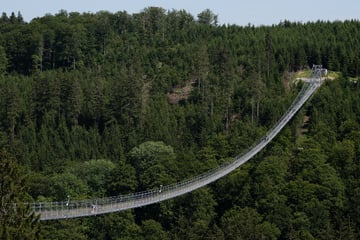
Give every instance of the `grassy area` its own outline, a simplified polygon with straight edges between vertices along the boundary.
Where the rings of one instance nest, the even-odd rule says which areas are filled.
[[[341,72],[328,71],[328,73],[327,77],[331,79],[335,79],[339,78],[341,74],[339,73]]]
[[[293,81],[299,78],[310,78],[312,73],[311,72],[310,68],[309,70],[303,70],[296,72],[293,73],[291,77],[292,82]],[[326,77],[324,78],[332,79],[336,79],[340,77],[340,72],[330,71],[328,71],[328,73]]]
[[[311,70],[301,70],[303,71],[299,71],[294,73],[294,77],[295,79],[298,78],[306,78],[311,77]],[[330,71],[328,71],[327,77],[332,79],[336,79],[336,78],[340,77],[340,72]]]
[[[309,78],[311,75],[311,70],[300,70],[302,71],[295,72],[294,75],[294,79],[299,78]]]

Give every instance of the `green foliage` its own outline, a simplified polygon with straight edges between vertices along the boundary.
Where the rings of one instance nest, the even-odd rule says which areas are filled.
[[[20,13],[0,16],[0,147],[5,147],[29,173],[29,193],[33,199],[62,201],[68,198],[80,199],[130,193],[172,183],[195,176],[230,160],[259,139],[284,113],[302,85],[291,81],[298,70],[308,73],[311,64],[320,64],[334,72],[337,79],[325,82],[313,97],[273,142],[252,160],[233,173],[206,188],[176,199],[131,211],[83,219],[45,223],[43,232],[46,239],[233,239],[249,238],[284,239],[358,239],[360,226],[360,167],[358,159],[360,155],[360,94],[359,89],[360,23],[356,20],[349,21],[294,23],[287,21],[271,26],[218,26],[216,15],[209,8],[198,14],[196,19],[186,11],[168,10],[150,6],[139,13],[115,12],[81,13],[61,11],[57,14],[40,17],[25,24]],[[12,176],[4,171],[10,191],[3,194],[11,203],[30,200],[20,193],[23,173]],[[37,221],[33,221],[35,231],[28,228],[20,233],[37,234]],[[21,214],[29,210],[19,205]]]
[[[167,235],[167,234],[163,229],[160,223],[159,223],[154,220],[146,220],[142,222],[142,229],[144,240],[163,240],[170,239]]]
[[[210,9],[206,9],[197,15],[198,17],[198,21],[200,24],[211,25],[217,25],[217,20],[218,16],[213,13]]]
[[[179,200],[182,203],[176,211],[178,214],[174,223],[173,229],[173,233],[176,239],[186,238],[187,239],[203,239],[211,236],[208,230],[211,226],[215,218],[216,214],[215,210],[216,204],[213,195],[209,189],[205,187],[196,191],[189,195],[186,195]]]
[[[6,53],[3,47],[1,45],[0,47],[0,76],[1,76],[6,72],[7,68],[8,60],[6,56]]]
[[[255,209],[249,208],[244,208],[234,207],[226,212],[221,219],[221,223],[223,227],[226,239],[277,239],[280,235],[280,230],[274,225],[266,221],[263,221],[261,216]]]
[[[157,142],[149,141],[139,145],[139,146],[132,149],[129,153],[129,159],[139,174],[138,179],[140,185],[140,189],[146,189],[157,188],[161,185],[169,184],[176,179],[175,175],[177,171],[177,167],[174,161],[175,161],[176,156],[172,147],[166,145],[162,142]]]
[[[77,177],[77,178],[82,180],[89,189],[90,196],[104,196],[108,187],[107,185],[108,179],[116,167],[115,164],[108,160],[102,159],[98,159],[96,160],[92,160],[81,163],[76,166],[72,166],[68,171]]]
[[[32,212],[29,205],[23,203],[31,199],[29,199],[26,193],[26,182],[23,171],[18,165],[15,158],[4,149],[1,149],[0,154],[0,195],[1,199],[0,204],[0,233],[1,239],[7,240],[8,239],[37,239],[41,238],[40,231],[39,217]]]
[[[93,239],[127,239],[125,240],[137,239],[141,240],[143,237],[142,228],[135,223],[134,214],[130,210],[121,212],[109,214],[105,216],[99,216],[94,218],[88,219],[86,226],[88,226],[87,230],[87,234],[88,238]]]
[[[62,173],[60,174],[55,174],[52,176],[50,181],[53,182],[53,183],[49,189],[51,193],[50,196],[53,196],[55,201],[67,201],[69,195],[71,198],[78,199],[87,195],[88,191],[89,193],[88,187],[84,181],[80,178],[71,173]]]
[[[135,168],[131,165],[126,163],[121,163],[117,166],[110,172],[106,182],[107,186],[108,195],[112,196],[116,196],[121,194],[132,193],[136,191],[138,184],[138,182],[136,176],[136,172]]]
[[[170,146],[165,145],[163,142],[157,142],[149,141],[139,145],[139,146],[132,149],[129,153],[129,158],[132,164],[134,165],[141,170],[145,170],[146,169],[152,165],[154,165],[159,162],[162,157],[167,157],[170,159],[174,159],[175,156],[173,148]]]
[[[76,219],[66,219],[66,220],[43,222],[42,223],[42,233],[44,237],[44,239],[54,240],[59,239],[69,239],[73,240],[77,239],[82,240],[88,239],[86,232],[87,226],[83,224],[82,220]]]

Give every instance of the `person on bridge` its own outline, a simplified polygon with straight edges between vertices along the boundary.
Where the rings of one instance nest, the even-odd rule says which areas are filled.
[[[95,204],[93,204],[92,207],[92,211],[90,212],[95,213],[97,208]]]

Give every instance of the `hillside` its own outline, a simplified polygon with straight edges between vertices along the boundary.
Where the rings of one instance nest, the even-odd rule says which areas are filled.
[[[250,239],[360,239],[360,203],[358,174],[360,166],[357,160],[360,150],[360,105],[358,80],[360,67],[360,21],[294,23],[286,21],[274,26],[220,26],[210,19],[197,19],[187,12],[150,7],[131,15],[125,12],[71,13],[62,11],[55,15],[47,15],[25,23],[20,16],[2,14],[0,21],[0,139],[1,159],[8,159],[17,165],[5,165],[10,169],[20,168],[26,179],[27,195],[13,184],[23,185],[21,181],[7,185],[7,192],[3,190],[2,197],[14,201],[60,201],[117,195],[154,188],[194,176],[225,162],[251,145],[271,127],[287,108],[303,84],[295,79],[304,77],[312,64],[321,64],[330,71],[330,77],[336,79],[327,81],[275,140],[259,155],[229,176],[195,192],[163,203],[128,211],[90,218],[36,223],[45,239]],[[2,218],[0,226],[11,226],[12,215],[8,218]],[[11,173],[3,170],[1,178],[10,179]],[[1,209],[9,209],[9,205],[2,201]],[[306,131],[300,131],[306,118]]]

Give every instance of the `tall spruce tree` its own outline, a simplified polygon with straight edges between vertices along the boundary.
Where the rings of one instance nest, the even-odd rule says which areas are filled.
[[[23,203],[26,199],[26,188],[25,179],[21,169],[17,164],[15,159],[5,150],[0,150],[0,200],[0,238],[4,240],[19,239],[41,239],[40,230],[39,217],[32,212],[31,211],[30,206]]]

